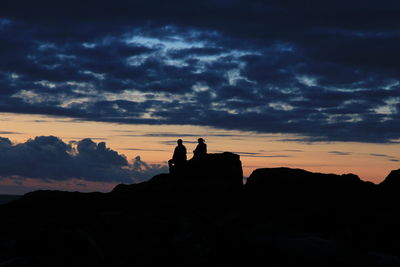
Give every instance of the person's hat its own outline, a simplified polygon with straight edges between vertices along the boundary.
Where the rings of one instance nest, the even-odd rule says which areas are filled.
[[[204,142],[205,140],[202,138],[198,138],[199,143],[200,142]]]

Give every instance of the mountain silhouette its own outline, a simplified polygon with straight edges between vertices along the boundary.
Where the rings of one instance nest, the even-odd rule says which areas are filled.
[[[398,214],[399,176],[400,170],[394,171],[379,185],[363,181],[353,174],[342,175],[314,173],[299,169],[281,168],[256,169],[247,180],[246,184],[242,184],[242,169],[239,155],[231,153],[208,154],[205,158],[188,162],[184,170],[178,173],[157,175],[147,182],[131,185],[117,185],[111,193],[88,193],[53,191],[38,191],[26,194],[22,198],[0,206],[0,266],[158,266],[162,265],[183,266],[231,266],[235,265],[256,266],[400,266],[400,218]]]
[[[388,190],[399,190],[400,188],[400,168],[399,170],[395,170],[391,171],[389,175],[379,184],[382,188],[384,188]]]

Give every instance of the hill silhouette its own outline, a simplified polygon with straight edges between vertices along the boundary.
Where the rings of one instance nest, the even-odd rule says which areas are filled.
[[[17,199],[21,197],[20,195],[0,195],[0,205]]]
[[[363,181],[353,174],[338,175],[314,173],[299,169],[279,168],[268,168],[255,170],[243,186],[242,181],[242,169],[239,156],[232,153],[210,154],[204,159],[190,162],[180,174],[161,174],[144,183],[129,185],[118,185],[111,193],[88,193],[53,191],[38,191],[30,193],[15,201],[0,206],[0,266],[158,266],[162,265],[183,266],[231,266],[241,264],[247,266],[339,266],[400,266],[400,218],[398,208],[400,170],[394,171],[379,185]]]

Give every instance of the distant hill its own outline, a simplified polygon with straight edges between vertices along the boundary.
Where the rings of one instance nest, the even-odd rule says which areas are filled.
[[[3,204],[7,203],[14,200],[18,199],[22,196],[16,195],[0,195],[0,205]]]

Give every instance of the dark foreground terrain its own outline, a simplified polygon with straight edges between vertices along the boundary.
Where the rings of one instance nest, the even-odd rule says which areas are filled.
[[[133,185],[119,185],[110,193],[72,193],[56,191],[36,191],[10,203],[0,206],[0,266],[224,266],[240,265],[245,266],[314,266],[400,266],[400,170],[392,172],[381,185],[364,182],[354,175],[338,175],[311,173],[303,170],[286,168],[258,169],[250,176],[246,185],[242,185],[242,171],[239,156],[229,153],[209,155],[206,159],[189,163],[186,169],[173,175],[162,174],[145,183]]]
[[[0,195],[0,205],[3,204],[7,203],[20,198],[22,196],[16,195]]]

